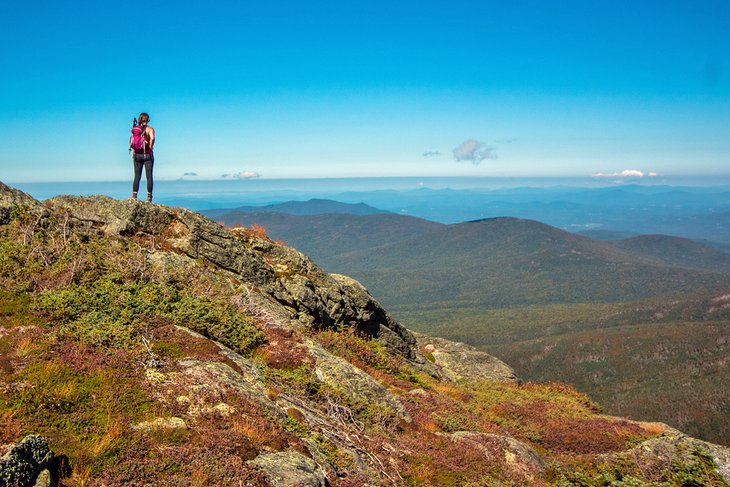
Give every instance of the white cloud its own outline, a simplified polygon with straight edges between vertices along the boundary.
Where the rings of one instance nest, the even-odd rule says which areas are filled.
[[[235,173],[230,176],[234,179],[250,179],[259,178],[260,174],[254,171],[240,171],[242,172]]]
[[[182,175],[184,176],[190,176],[194,177],[199,175],[195,172],[187,172]]]
[[[425,157],[437,156],[441,155],[441,152],[437,151],[425,151],[422,155]]]
[[[473,139],[468,139],[453,150],[454,157],[457,162],[468,161],[475,165],[479,165],[484,159],[497,159],[498,157],[495,148],[484,143]]]
[[[597,178],[635,178],[652,177],[656,177],[658,174],[654,172],[645,173],[642,171],[634,169],[627,169],[620,172],[606,173],[598,173],[592,174],[592,177]]]

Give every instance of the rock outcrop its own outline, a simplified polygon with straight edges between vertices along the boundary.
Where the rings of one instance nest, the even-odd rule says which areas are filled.
[[[279,313],[285,309],[290,319],[308,327],[327,328],[353,328],[383,341],[390,349],[425,368],[431,367],[418,352],[413,334],[391,317],[359,283],[343,276],[331,275],[323,271],[298,251],[242,231],[229,231],[202,215],[183,209],[173,209],[158,205],[145,204],[136,200],[115,200],[102,196],[83,197],[61,196],[45,201],[46,207],[69,215],[72,225],[128,237],[136,235],[161,239],[169,249],[195,259],[203,259],[235,276],[248,286],[274,301]],[[21,194],[14,199],[6,198],[0,201],[6,207],[28,199]]]
[[[460,431],[448,435],[453,441],[470,443],[473,447],[479,451],[490,461],[503,464],[508,469],[526,485],[538,483],[539,479],[543,477],[546,471],[546,465],[544,459],[532,448],[528,445],[513,438],[507,436],[484,433],[478,433],[470,431]]]
[[[0,225],[10,222],[12,215],[12,211],[15,209],[27,208],[28,209],[32,208],[37,210],[40,206],[40,203],[29,195],[19,190],[10,187],[0,182]]]
[[[462,380],[501,380],[516,381],[517,378],[513,369],[497,358],[466,344],[445,339],[421,334],[414,334],[416,338],[419,349],[439,367],[445,378],[455,381]]]
[[[57,483],[59,470],[62,466],[62,462],[50,448],[46,439],[36,435],[29,435],[18,443],[7,447],[7,453],[0,458],[0,486],[8,486],[49,487]]]
[[[307,487],[326,487],[328,483],[323,472],[313,460],[295,451],[285,451],[261,455],[250,462],[266,471],[266,477],[273,487],[288,487],[292,486]]]
[[[730,448],[717,445],[690,437],[672,428],[662,425],[667,429],[662,436],[645,441],[630,450],[613,455],[613,458],[622,461],[636,462],[648,469],[657,466],[661,468],[667,465],[678,464],[698,465],[703,459],[713,462],[717,473],[726,483],[730,485]],[[698,466],[698,468],[707,468],[707,464]]]

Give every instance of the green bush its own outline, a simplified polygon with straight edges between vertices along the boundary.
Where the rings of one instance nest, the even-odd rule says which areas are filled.
[[[247,355],[266,342],[265,335],[253,326],[250,317],[243,315],[234,307],[228,304],[214,302],[208,299],[191,296],[184,296],[173,304],[172,311],[166,316],[176,323],[189,328],[205,336],[218,341],[238,352]]]
[[[131,348],[138,343],[139,335],[146,333],[150,326],[161,322],[179,324],[220,342],[243,354],[248,354],[265,342],[265,336],[254,327],[250,319],[228,304],[186,294],[170,286],[144,281],[121,283],[107,277],[96,281],[93,286],[76,286],[71,288],[47,290],[40,293],[36,301],[35,309],[43,316],[60,325],[60,336],[78,339],[93,347],[110,348]]]

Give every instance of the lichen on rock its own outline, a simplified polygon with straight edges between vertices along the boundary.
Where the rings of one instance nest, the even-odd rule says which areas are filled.
[[[518,380],[513,369],[503,362],[495,357],[466,344],[445,339],[416,333],[415,335],[419,347],[422,352],[433,359],[434,363],[441,369],[444,377],[452,381],[463,380],[499,380],[514,381]]]
[[[273,487],[289,487],[293,486],[302,487],[324,487],[328,485],[325,474],[313,460],[295,451],[284,451],[260,455],[250,462],[250,463],[259,467],[265,471],[266,477]]]
[[[55,454],[50,448],[46,439],[37,435],[29,435],[17,444],[10,446],[9,450],[0,460],[0,486],[34,486],[37,479],[42,472],[54,468]]]
[[[707,459],[713,463],[717,473],[726,484],[730,485],[730,448],[710,443],[690,437],[672,428],[667,428],[666,432],[661,436],[647,440],[626,451],[606,456],[615,460],[636,462],[648,468],[655,465],[658,470],[669,466],[686,465],[700,470],[708,467]]]

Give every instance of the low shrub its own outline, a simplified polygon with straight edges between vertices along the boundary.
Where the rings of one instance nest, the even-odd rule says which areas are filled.
[[[140,335],[152,325],[163,323],[179,324],[218,341],[243,354],[248,354],[265,342],[265,336],[253,325],[253,321],[229,304],[187,294],[172,287],[151,282],[120,283],[107,277],[97,281],[94,286],[78,286],[42,291],[36,301],[35,310],[42,316],[60,325],[59,332],[62,337],[79,340],[93,347],[110,349],[117,348],[129,349],[137,345]]]

